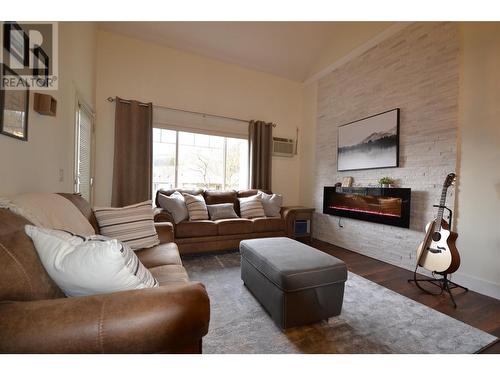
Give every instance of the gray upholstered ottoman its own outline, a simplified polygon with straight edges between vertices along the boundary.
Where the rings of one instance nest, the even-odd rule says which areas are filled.
[[[283,237],[244,240],[240,242],[241,262],[241,278],[247,287],[268,312],[272,318],[282,329],[309,324],[340,314],[343,302],[344,286],[347,276],[347,268],[344,262],[336,258],[297,241]]]

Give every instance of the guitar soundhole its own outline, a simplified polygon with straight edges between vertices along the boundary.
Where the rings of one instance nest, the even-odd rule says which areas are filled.
[[[432,237],[433,241],[438,242],[441,238],[441,234],[438,232],[434,232],[432,235]]]

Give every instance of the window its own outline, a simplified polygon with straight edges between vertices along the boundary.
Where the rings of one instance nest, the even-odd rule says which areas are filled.
[[[248,188],[248,140],[243,139],[155,128],[153,128],[153,197],[158,189],[170,189],[175,187],[186,188],[199,188],[215,190],[242,189]]]
[[[94,121],[94,115],[91,109],[79,99],[77,99],[75,130],[75,154],[74,177],[74,191],[81,194],[91,205],[93,201],[93,180],[92,176],[93,168],[93,143]]]

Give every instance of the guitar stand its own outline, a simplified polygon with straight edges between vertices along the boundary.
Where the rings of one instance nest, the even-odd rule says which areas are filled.
[[[408,279],[408,282],[414,282],[417,287],[426,293],[433,295],[440,295],[444,293],[442,292],[447,292],[449,295],[453,304],[454,308],[458,308],[452,293],[451,290],[457,288],[463,289],[466,293],[469,289],[447,279],[449,274],[445,273],[435,273],[443,276],[440,278],[417,278],[417,269],[415,269],[413,279]],[[419,284],[421,282],[427,282],[432,284],[440,288],[440,292],[434,292],[429,290],[425,288]]]
[[[457,288],[463,289],[466,293],[469,289],[447,279],[449,274],[445,273],[435,272],[435,274],[441,275],[441,278],[417,278],[417,270],[419,265],[417,264],[412,279],[408,279],[408,282],[414,282],[417,287],[426,293],[433,295],[441,295],[445,292],[449,294],[454,307],[454,308],[458,308],[451,290]],[[420,285],[419,282],[428,282],[440,288],[439,292],[434,292],[427,289]],[[433,207],[437,207],[446,209],[449,214],[448,220],[449,226],[451,229],[452,217],[452,210],[445,206],[439,205],[433,205]]]

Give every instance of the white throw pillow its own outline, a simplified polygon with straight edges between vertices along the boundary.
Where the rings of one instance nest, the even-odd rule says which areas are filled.
[[[258,194],[261,198],[266,217],[281,217],[281,209],[283,201],[283,198],[281,194],[268,194],[259,190]]]
[[[109,207],[105,208],[94,208],[94,214],[97,220],[101,234],[108,237],[116,239],[128,245],[131,249],[135,250],[157,246],[160,242],[154,224],[154,213],[151,200],[144,202],[120,208]]]
[[[240,209],[241,217],[243,218],[252,219],[250,218],[264,217],[266,216],[264,210],[261,197],[258,195],[253,195],[253,196],[242,198],[238,198],[240,205]]]
[[[187,209],[184,197],[180,192],[176,191],[169,196],[159,193],[158,196],[158,202],[160,206],[171,214],[174,220],[175,224],[177,224],[189,218],[188,209]]]
[[[35,227],[27,224],[24,231],[31,237],[43,265],[49,275],[67,296],[81,296],[115,292],[127,290],[154,287],[158,287],[159,283],[139,260],[133,251],[126,245],[121,243],[117,240],[99,236],[82,237],[62,231]]]

